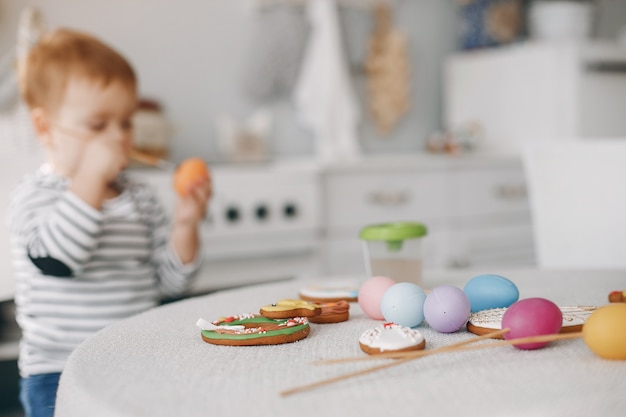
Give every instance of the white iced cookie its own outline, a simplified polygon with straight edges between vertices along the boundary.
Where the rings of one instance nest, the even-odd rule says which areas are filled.
[[[471,332],[478,335],[483,335],[502,328],[501,322],[506,308],[497,308],[476,312],[471,314],[467,324],[467,329]],[[561,333],[577,332],[582,330],[582,327],[586,320],[597,307],[593,306],[567,306],[565,307],[559,307],[563,316],[563,321]],[[500,336],[496,338],[502,339],[504,337]]]
[[[329,282],[321,284],[310,285],[300,289],[299,294],[300,298],[307,301],[328,302],[346,301],[351,302],[356,302],[358,299],[358,293],[360,286],[358,283],[350,281],[338,281],[336,282]]]
[[[370,355],[374,354],[420,350],[425,348],[425,340],[421,333],[417,330],[393,323],[385,323],[384,325],[366,331],[359,337],[359,344],[362,350]]]

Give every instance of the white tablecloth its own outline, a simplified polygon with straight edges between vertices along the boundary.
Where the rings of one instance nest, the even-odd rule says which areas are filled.
[[[247,312],[257,312],[260,307],[283,298],[296,298],[298,289],[307,281],[288,281],[220,292],[167,305],[110,326],[80,346],[71,357],[62,376],[58,394],[56,415],[64,417],[171,416],[390,416],[624,416],[626,411],[626,361],[608,361],[595,356],[580,339],[555,342],[540,350],[524,351],[509,347],[436,355],[287,397],[280,397],[279,391],[373,366],[382,362],[356,362],[323,366],[310,364],[313,360],[364,355],[359,349],[358,338],[363,331],[381,324],[366,317],[356,303],[351,304],[351,319],[344,323],[321,325],[311,324],[311,334],[297,343],[273,346],[243,347],[215,346],[203,342],[195,323],[199,317],[209,319]],[[521,297],[546,297],[561,305],[605,305],[609,291],[626,289],[626,271],[585,272],[513,271],[504,274],[518,285]],[[440,334],[422,324],[419,328],[425,336],[428,350],[475,336],[463,330],[452,334]],[[465,272],[426,274],[426,284],[430,287],[444,283],[462,286],[475,274]]]

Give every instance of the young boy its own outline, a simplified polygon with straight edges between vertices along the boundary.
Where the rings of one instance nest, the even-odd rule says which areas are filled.
[[[12,196],[9,217],[12,239],[12,252],[17,281],[16,301],[17,319],[23,333],[19,358],[21,399],[27,416],[52,416],[59,378],[69,354],[83,341],[110,323],[154,307],[162,296],[174,296],[182,294],[200,262],[199,226],[212,191],[209,180],[190,185],[188,196],[177,201],[171,226],[152,191],[146,186],[134,182],[123,173],[128,164],[132,141],[132,117],[137,105],[137,85],[134,71],[123,57],[106,45],[89,35],[61,28],[43,38],[32,50],[20,70],[21,93],[30,109],[35,131],[45,150],[47,165],[17,188]]]

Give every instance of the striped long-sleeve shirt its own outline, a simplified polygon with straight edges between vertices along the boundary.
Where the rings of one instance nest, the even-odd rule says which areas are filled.
[[[68,181],[51,172],[43,170],[19,185],[12,195],[9,210],[9,226],[11,230],[11,249],[17,284],[15,300],[17,320],[22,330],[19,363],[21,376],[62,371],[67,357],[80,343],[110,323],[146,310],[156,305],[163,296],[178,296],[186,290],[190,278],[199,266],[199,260],[189,265],[183,265],[169,244],[169,226],[167,217],[155,194],[145,185],[133,182],[121,175],[119,181],[121,195],[104,203],[101,211],[94,209],[68,190]]]

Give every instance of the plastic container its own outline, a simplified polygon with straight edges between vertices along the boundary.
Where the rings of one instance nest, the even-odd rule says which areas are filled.
[[[427,229],[422,223],[408,222],[397,222],[367,226],[360,231],[360,237],[363,243],[365,262],[368,276],[386,276],[398,282],[411,282],[421,286],[423,265],[422,254],[422,238],[427,235]]]

